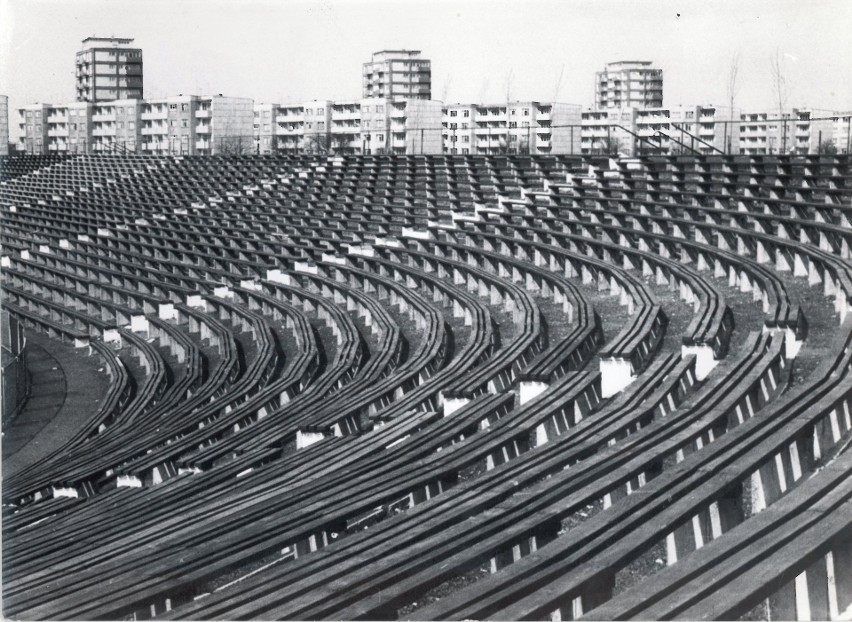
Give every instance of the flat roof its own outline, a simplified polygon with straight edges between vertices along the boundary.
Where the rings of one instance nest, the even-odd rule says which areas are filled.
[[[83,49],[89,49],[100,46],[107,47],[114,47],[132,44],[134,40],[133,38],[98,37],[88,37],[82,41]]]
[[[613,65],[626,64],[646,65],[650,65],[654,62],[651,61],[627,60],[623,60],[619,61],[616,61],[608,63],[607,62],[607,66]]]

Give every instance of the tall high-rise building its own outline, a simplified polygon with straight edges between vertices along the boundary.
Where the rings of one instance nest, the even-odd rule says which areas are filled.
[[[596,72],[595,83],[595,105],[598,110],[613,108],[661,108],[663,104],[663,73],[661,69],[653,68],[651,61],[619,61],[606,64],[604,71]]]
[[[102,101],[108,101],[143,98],[143,67],[142,50],[131,46],[134,40],[126,38],[112,38],[90,37],[82,41],[83,47],[76,55],[76,100],[94,103]]]
[[[421,52],[417,50],[385,50],[374,53],[371,61],[363,64],[363,98],[384,98],[393,100],[406,99],[431,100],[431,62],[420,57]]]

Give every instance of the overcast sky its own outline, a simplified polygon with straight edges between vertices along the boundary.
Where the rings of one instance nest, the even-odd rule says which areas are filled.
[[[852,109],[852,0],[631,0],[515,0],[511,1],[369,0],[274,1],[247,0],[0,0],[0,92],[10,96],[10,109],[32,102],[66,102],[74,100],[74,57],[82,39],[91,35],[134,37],[144,56],[144,96],[220,93],[282,103],[316,99],[352,99],[361,95],[361,65],[377,49],[420,49],[432,63],[433,98],[451,102],[539,99],[592,105],[594,72],[615,60],[651,60],[664,71],[664,104],[722,104],[727,101],[727,76],[733,55],[741,55],[737,107],[752,109],[778,107],[770,73],[770,56],[780,54],[791,105],[828,109]]]

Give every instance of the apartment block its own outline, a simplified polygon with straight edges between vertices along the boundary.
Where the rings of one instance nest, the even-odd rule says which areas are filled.
[[[258,153],[279,153],[296,152],[345,154],[426,153],[441,154],[441,103],[429,100],[393,100],[385,98],[366,98],[361,100],[341,101],[318,100],[297,104],[258,104],[254,106],[253,119],[254,151]]]
[[[795,108],[789,111],[780,112],[774,111],[749,112],[741,114],[740,119],[739,153],[749,155],[795,154],[816,153],[820,150],[820,143],[831,143],[836,142],[835,134],[837,125],[831,118],[822,118],[830,115],[818,115],[809,110]]]
[[[277,108],[276,104],[266,103],[255,103],[253,107],[253,125],[254,153],[261,154],[267,154],[274,153],[277,149],[276,133],[274,127],[276,123],[275,117]]]
[[[47,111],[48,116],[46,120],[48,137],[47,148],[47,153],[87,153],[92,145],[92,104],[87,102],[76,102],[63,105],[51,105]]]
[[[634,131],[637,136],[637,153],[642,154],[695,154],[730,153],[731,145],[737,144],[739,133],[738,123],[731,121],[734,117],[728,109],[711,106],[679,106],[672,107],[636,110]]]
[[[842,154],[848,154],[852,153],[852,111],[844,111],[834,116],[832,122],[833,126],[832,131],[833,143],[837,153]]]
[[[97,102],[127,99],[143,99],[143,71],[142,50],[132,46],[134,38],[90,37],[82,41],[83,48],[76,53],[76,101]]]
[[[49,105],[45,104],[32,104],[18,109],[18,120],[19,128],[18,151],[30,154],[47,154],[48,136],[48,126],[47,122]]]
[[[610,109],[583,111],[581,115],[581,143],[580,152],[584,155],[614,155],[621,154],[632,156],[636,154],[636,139],[634,135],[634,131],[637,112],[635,108],[626,108],[620,109],[612,108]]]
[[[604,70],[595,74],[595,109],[624,108],[661,108],[663,104],[663,70],[652,67],[651,61],[619,61],[606,64]]]
[[[130,99],[104,102],[95,105],[92,114],[92,152],[97,153],[136,153],[142,143],[142,122],[141,115],[143,104],[141,100]]]
[[[421,57],[420,50],[383,50],[373,54],[371,61],[363,64],[362,74],[363,80],[362,98],[383,98],[395,100],[406,99],[416,99],[431,100],[431,62]]]
[[[373,98],[361,99],[361,153],[370,154],[442,154],[441,124],[442,110],[441,102],[430,100],[397,100]]]
[[[333,102],[326,100],[315,100],[299,104],[254,104],[254,122],[255,152],[260,153],[289,152],[299,152],[322,153],[330,150],[331,107]]]
[[[250,153],[254,147],[253,122],[253,99],[218,96],[208,97],[189,95],[182,95],[158,100],[147,100],[142,104],[141,119],[142,153],[154,154],[197,155],[234,154]]]
[[[544,154],[549,153],[570,153],[580,147],[581,106],[572,104],[549,102],[527,101],[492,104],[451,104],[444,108],[442,121],[444,152],[451,154],[484,154],[517,153]]]
[[[361,100],[348,100],[346,101],[336,101],[332,103],[331,117],[330,144],[333,152],[339,154],[354,154],[361,153],[363,148],[361,137]]]
[[[8,97],[4,95],[0,95],[0,156],[9,155],[9,135],[9,118]]]

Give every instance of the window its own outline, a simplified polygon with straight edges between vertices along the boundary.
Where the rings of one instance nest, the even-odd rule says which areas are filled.
[[[384,106],[382,105],[377,105],[376,108],[376,113],[383,113],[384,111]]]
[[[470,116],[470,110],[465,110],[463,111],[463,115],[466,119],[467,118]]]
[[[371,112],[371,110],[370,106],[364,106],[363,108],[363,112],[367,113]]]
[[[457,123],[451,123],[450,125],[450,129],[456,129],[457,127]]]
[[[325,109],[323,108],[318,108],[317,111],[317,115],[324,115],[325,113]]]
[[[462,138],[462,142],[465,143],[469,143],[470,141],[470,136],[466,135],[465,134]]]
[[[182,119],[182,127],[184,128],[188,128],[188,119]]]
[[[124,123],[120,121],[118,123],[117,121],[117,126],[119,129],[123,129],[124,125]]]
[[[170,110],[177,110],[177,104],[173,103],[174,104],[170,104],[169,107]]]
[[[512,121],[514,122],[509,122],[509,128],[517,128],[517,122],[516,122]]]
[[[321,121],[317,123],[317,129],[320,130],[324,130],[325,128],[325,123],[322,121]]]
[[[462,154],[469,154],[469,148],[462,148]]]
[[[313,115],[313,109],[311,108],[309,108],[305,110],[305,111],[307,115]]]
[[[529,116],[529,110],[528,108],[524,108],[523,111],[523,116]]]
[[[377,139],[379,142],[383,142],[384,140],[384,134],[379,134],[377,135]]]
[[[457,110],[451,110],[450,112],[450,116],[452,117],[456,117],[457,115]]]
[[[70,124],[70,130],[76,130],[77,128],[77,124],[75,123]]]
[[[468,129],[469,127],[469,123],[462,123],[461,126],[462,129]]]
[[[170,122],[170,126],[172,127],[176,127],[176,120],[172,119]]]
[[[370,126],[370,121],[369,119],[365,119],[364,122],[364,126],[365,128],[369,128]]]
[[[129,121],[128,124],[128,129],[131,130],[135,130],[135,122],[133,121]]]

